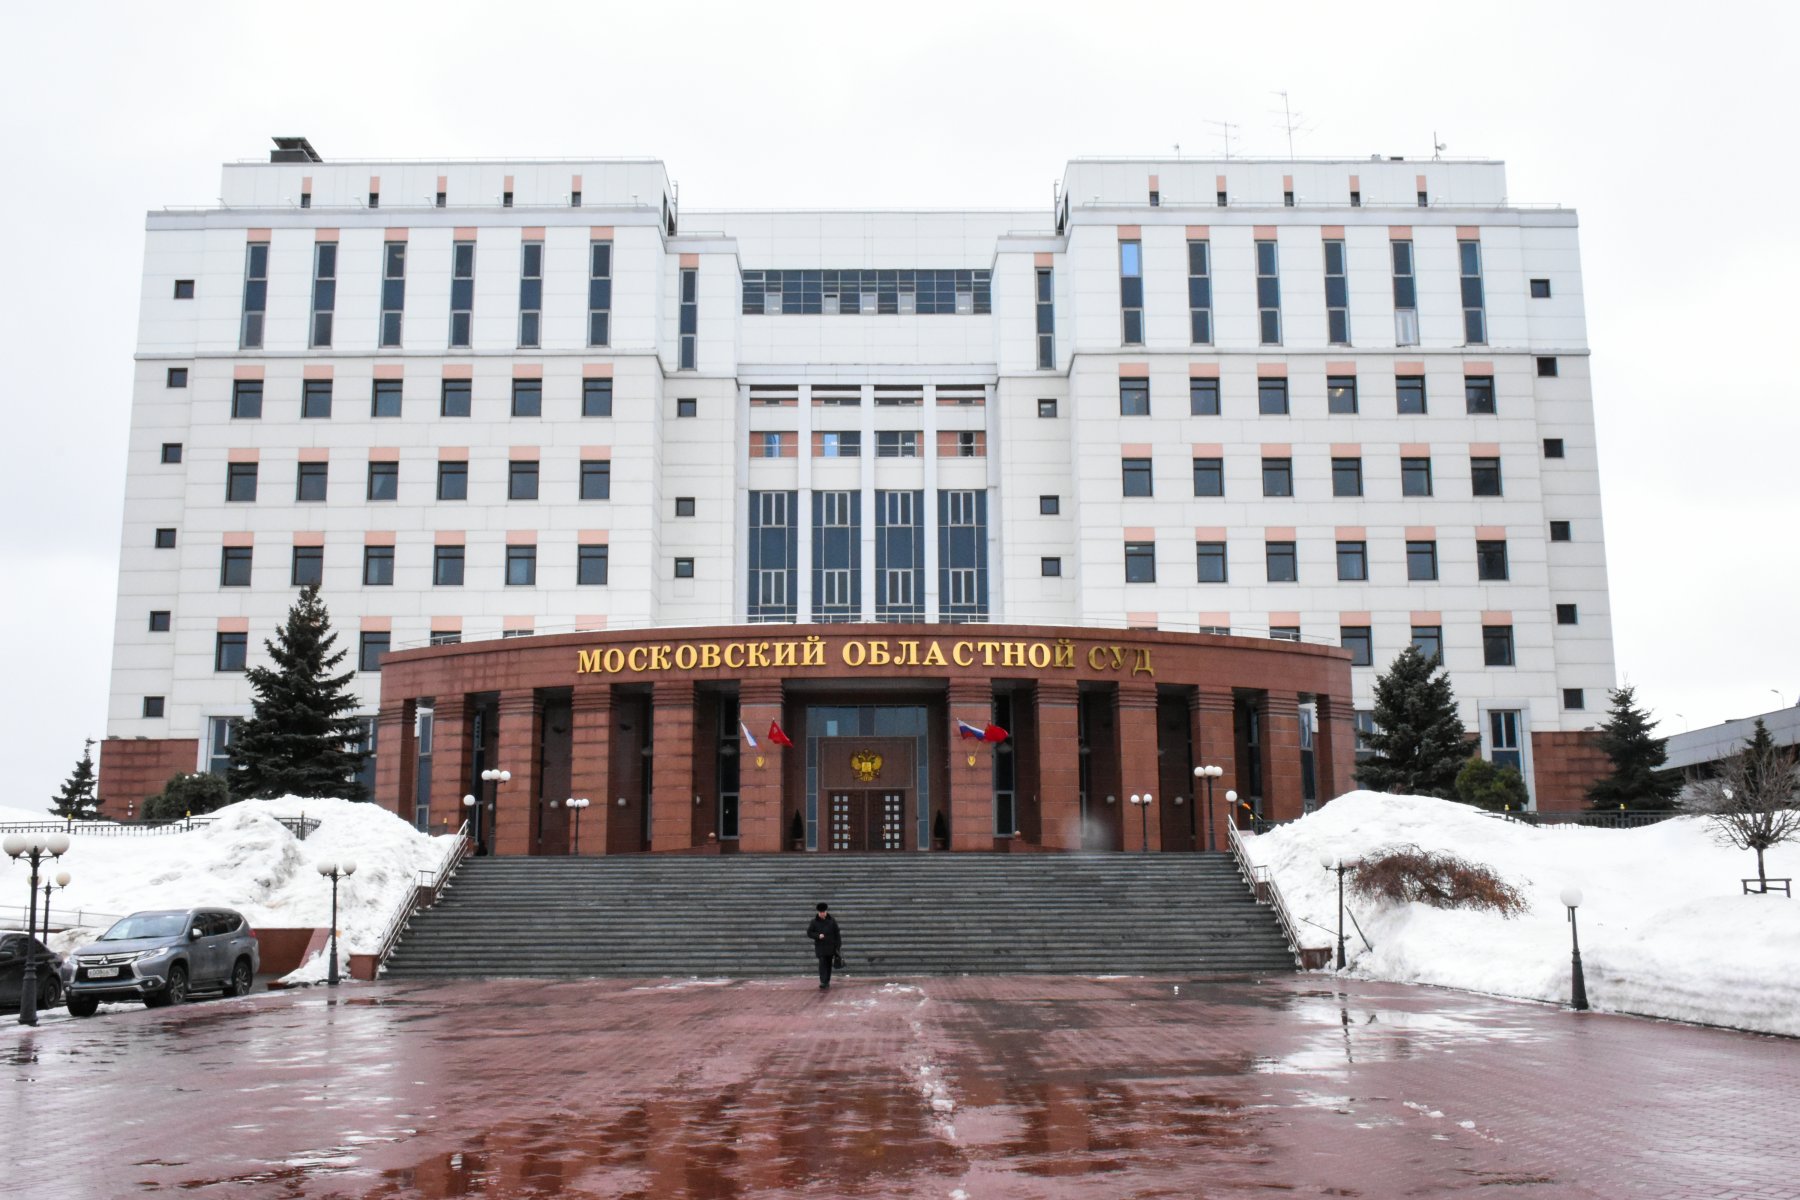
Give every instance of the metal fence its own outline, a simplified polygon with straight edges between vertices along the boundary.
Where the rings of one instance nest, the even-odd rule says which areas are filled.
[[[85,836],[140,836],[189,832],[215,823],[216,818],[202,816],[184,818],[168,822],[45,821],[0,823],[0,836],[17,833],[62,833]],[[299,840],[303,840],[320,825],[316,818],[278,816],[273,818],[287,828]]]
[[[1642,827],[1656,824],[1684,814],[1671,810],[1588,810],[1568,812],[1506,812],[1485,814],[1506,820],[1538,827],[1559,827],[1578,826],[1594,828],[1625,829]]]

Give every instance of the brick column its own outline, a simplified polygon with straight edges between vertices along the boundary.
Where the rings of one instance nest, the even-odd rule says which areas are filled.
[[[1227,827],[1232,819],[1231,805],[1225,792],[1238,789],[1235,725],[1235,699],[1232,690],[1197,688],[1188,698],[1196,765],[1215,765],[1224,771],[1212,784],[1212,850],[1229,850]],[[1205,848],[1206,791],[1203,780],[1196,780],[1195,803],[1200,805],[1201,848]]]
[[[1159,806],[1173,801],[1171,797],[1160,794],[1158,758],[1157,695],[1154,683],[1119,683],[1114,694],[1115,733],[1120,774],[1120,792],[1117,799],[1122,823],[1121,850],[1137,850],[1144,846],[1146,839],[1150,850],[1161,849]],[[1153,794],[1153,805],[1147,817],[1141,808],[1130,804],[1128,796],[1147,792]]]
[[[1264,816],[1273,820],[1285,820],[1300,817],[1302,810],[1302,783],[1297,698],[1294,694],[1267,692],[1264,699],[1262,739]]]
[[[950,738],[949,791],[948,805],[952,850],[994,850],[992,746],[964,740],[952,734]],[[992,719],[992,685],[984,680],[967,681],[953,680],[948,685],[948,717],[953,731],[958,720],[983,729]]]
[[[585,856],[602,854],[606,851],[609,815],[613,809],[613,794],[611,786],[612,691],[611,684],[585,682],[576,684],[571,697],[571,795],[590,799],[590,804],[580,815],[580,853]]]
[[[371,798],[379,805],[411,823],[414,819],[416,804],[416,700],[383,700],[378,711],[374,794]]]
[[[654,733],[653,772],[651,806],[651,850],[664,852],[690,849],[693,845],[695,694],[693,682],[686,680],[658,680],[652,687],[652,717]]]
[[[1314,741],[1315,769],[1321,803],[1326,802],[1354,788],[1355,744],[1354,711],[1349,698],[1320,695],[1317,699],[1318,718]]]
[[[753,680],[739,683],[739,717],[759,743],[754,751],[742,743],[740,731],[729,731],[739,739],[739,852],[779,852],[782,848],[783,777],[787,750],[766,738],[771,724],[781,720],[784,694],[781,680]]]
[[[1039,782],[1038,802],[1041,824],[1041,845],[1047,849],[1078,850],[1083,846],[1079,792],[1078,686],[1072,682],[1040,680],[1035,685],[1037,774]]]
[[[473,763],[473,721],[464,695],[440,697],[434,709],[432,748],[432,768],[429,800],[431,824],[433,833],[452,833],[473,816],[462,803],[462,797],[474,790],[469,774]]]
[[[511,773],[510,780],[497,785],[492,850],[497,855],[523,855],[531,852],[535,807],[539,801],[541,744],[542,702],[534,690],[502,691],[498,703],[499,733],[496,767]]]

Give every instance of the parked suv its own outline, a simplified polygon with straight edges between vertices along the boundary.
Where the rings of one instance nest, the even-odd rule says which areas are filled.
[[[15,1009],[20,1006],[23,996],[26,949],[28,940],[33,948],[33,965],[37,981],[37,1008],[41,1011],[56,1007],[61,1002],[62,982],[60,975],[62,959],[42,942],[22,932],[7,931],[0,934],[0,1008]]]
[[[140,999],[150,1008],[180,1003],[196,992],[217,992],[234,997],[249,994],[259,963],[259,948],[254,932],[239,913],[223,909],[199,908],[139,912],[119,920],[95,942],[81,948],[66,959],[67,1008],[74,1016],[92,1016],[100,1002]]]

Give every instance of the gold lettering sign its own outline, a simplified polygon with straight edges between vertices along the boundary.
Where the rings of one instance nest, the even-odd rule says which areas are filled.
[[[673,670],[768,668],[801,671],[827,667],[825,640],[816,634],[800,639],[690,643],[658,643],[577,651],[577,675],[651,674]],[[851,639],[839,644],[838,658],[841,665],[851,668],[941,668],[949,665],[1031,671],[1073,670],[1076,666],[1075,646],[1069,638],[1053,640],[967,641]],[[1084,657],[1090,670],[1154,675],[1150,647],[1091,646]]]
[[[870,783],[879,777],[884,760],[882,755],[866,750],[861,750],[851,755],[849,762],[857,780],[863,783]]]

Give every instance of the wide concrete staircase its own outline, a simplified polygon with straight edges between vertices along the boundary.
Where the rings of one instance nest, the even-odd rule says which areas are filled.
[[[1052,972],[1234,974],[1292,972],[1295,963],[1272,909],[1257,904],[1226,854],[1112,855],[911,854],[907,855],[552,858],[480,858],[463,865],[440,902],[415,916],[387,966],[388,977],[787,976],[812,970],[812,953],[804,932],[817,901],[826,900],[843,928],[848,971],[867,975]]]

